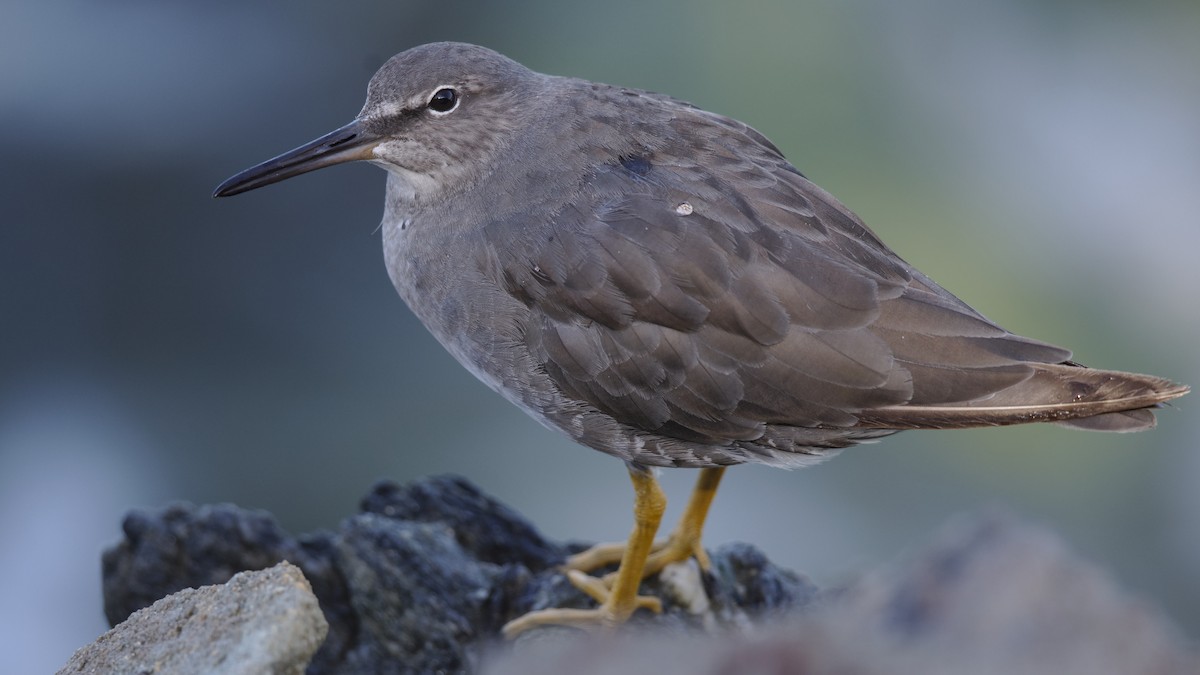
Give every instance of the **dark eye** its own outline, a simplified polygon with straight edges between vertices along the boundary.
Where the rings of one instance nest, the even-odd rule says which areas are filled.
[[[458,92],[451,88],[439,88],[430,99],[427,105],[429,110],[437,114],[445,114],[451,112],[457,107],[459,100]]]

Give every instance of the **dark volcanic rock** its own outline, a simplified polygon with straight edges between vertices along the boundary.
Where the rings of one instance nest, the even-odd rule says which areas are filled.
[[[396,673],[474,670],[481,653],[497,642],[500,626],[532,608],[595,606],[555,568],[571,550],[544,539],[531,524],[460,477],[427,478],[403,486],[384,481],[362,501],[363,513],[346,519],[335,532],[320,532],[297,539],[284,532],[270,515],[229,506],[174,505],[157,512],[133,512],[125,520],[126,539],[103,555],[105,611],[113,624],[163,596],[183,588],[222,582],[240,570],[264,568],[286,559],[301,568],[311,584],[329,624],[329,635],[308,669],[309,673]],[[693,565],[645,582],[647,590],[665,597],[664,616],[639,612],[637,622],[684,629],[750,626],[755,618],[798,608],[814,597],[816,588],[801,577],[773,566],[754,547],[731,544],[712,553],[713,575],[703,578]]]
[[[158,511],[134,511],[127,515],[122,526],[125,538],[121,543],[105,552],[102,560],[106,617],[113,626],[135,611],[166,595],[182,589],[224,583],[239,571],[263,569],[286,559],[302,565],[310,556],[301,544],[281,529],[269,513],[242,509],[231,505],[195,506],[187,504],[175,504]]]
[[[112,623],[180,588],[223,582],[239,570],[264,568],[286,559],[304,570],[329,625],[328,636],[306,671],[311,674],[461,672],[481,670],[485,655],[494,673],[571,673],[653,672],[657,675],[757,673],[859,674],[1142,673],[1158,675],[1200,673],[1200,663],[1160,615],[1118,590],[1109,578],[1073,555],[1054,534],[999,515],[963,519],[907,560],[867,576],[844,588],[820,593],[806,578],[773,566],[757,549],[741,543],[711,550],[712,573],[702,575],[694,561],[670,567],[643,583],[643,592],[659,595],[665,603],[662,616],[640,611],[617,636],[586,635],[569,629],[539,628],[508,645],[497,638],[505,621],[537,608],[594,606],[593,601],[570,585],[556,566],[576,548],[545,541],[531,524],[460,477],[434,477],[403,486],[380,482],[363,501],[363,513],[348,518],[335,530],[293,539],[269,515],[228,506],[172,506],[156,513],[135,512],[125,520],[126,539],[104,555],[105,608]],[[143,638],[134,628],[118,634],[136,642]]]
[[[374,513],[398,520],[441,523],[449,527],[461,547],[479,560],[499,564],[519,563],[531,569],[540,569],[559,564],[563,559],[565,550],[562,546],[545,541],[533,525],[506,505],[485,494],[464,478],[455,476],[442,476],[403,485],[387,481],[379,482],[361,502],[361,510],[365,513]]]

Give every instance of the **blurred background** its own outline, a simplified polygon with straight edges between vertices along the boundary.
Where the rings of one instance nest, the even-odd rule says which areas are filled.
[[[1200,264],[1200,4],[1193,1],[1105,2],[814,0],[803,2],[520,2],[184,3],[3,0],[0,28],[0,583],[0,672],[50,672],[103,631],[99,554],[117,541],[126,510],[183,500],[269,509],[294,533],[335,526],[375,480],[457,471],[525,513],[552,538],[623,539],[630,525],[631,490],[621,463],[546,431],[471,378],[429,337],[393,292],[382,264],[379,231],[385,173],[368,165],[337,167],[225,201],[208,196],[222,178],[348,122],[360,108],[369,76],[391,54],[427,41],[452,39],[487,44],[537,70],[662,91],[748,122],[772,138],[802,171],[854,209],[902,256],[1010,330],[1073,348],[1079,361],[1200,384]],[[744,466],[729,473],[707,530],[707,545],[745,539],[824,585],[839,584],[920,544],[952,515],[998,506],[1049,527],[1196,638],[1200,628],[1200,400],[1195,393],[1162,412],[1156,432],[1102,436],[1052,427],[903,434],[799,473]],[[664,474],[674,520],[695,473],[681,470]]]

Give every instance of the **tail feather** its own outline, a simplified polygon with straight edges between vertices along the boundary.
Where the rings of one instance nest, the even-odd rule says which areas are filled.
[[[1034,371],[1031,377],[990,395],[973,400],[944,404],[891,406],[862,412],[859,416],[861,426],[877,428],[913,429],[924,428],[962,428],[1042,422],[1057,422],[1077,428],[1100,431],[1138,431],[1154,427],[1155,420],[1152,408],[1189,392],[1189,387],[1149,375],[1092,369],[1068,362],[1060,364],[1029,364]]]
[[[1157,422],[1152,409],[1143,408],[1134,410],[1102,414],[1086,417],[1066,420],[1056,423],[1062,426],[1091,431],[1112,432],[1133,432],[1147,430],[1154,428]]]

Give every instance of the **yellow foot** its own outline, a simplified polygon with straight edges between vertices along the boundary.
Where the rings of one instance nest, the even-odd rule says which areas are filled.
[[[701,533],[706,515],[724,470],[720,467],[703,469],[678,527],[665,544],[656,544],[654,540],[665,505],[665,498],[653,474],[642,467],[630,463],[629,470],[635,493],[634,528],[626,544],[598,546],[571,557],[565,567],[570,582],[601,604],[597,609],[548,609],[529,613],[506,624],[502,629],[505,636],[510,638],[536,626],[559,625],[586,628],[612,628],[626,621],[640,607],[662,612],[661,601],[657,598],[637,595],[638,587],[643,578],[658,573],[669,564],[696,557],[702,569],[707,571],[711,564],[701,545]],[[618,570],[600,580],[582,572],[619,562]]]
[[[583,572],[590,572],[611,565],[619,563],[624,553],[626,546],[626,542],[614,542],[610,543],[597,544],[585,550],[568,557],[563,566],[563,570],[570,571],[575,570]],[[651,549],[652,553],[668,545],[666,540],[655,541]]]
[[[709,468],[701,471],[691,498],[675,530],[667,540],[654,542],[642,572],[642,579],[659,573],[668,565],[695,557],[702,571],[709,572],[711,564],[701,541],[703,526],[710,505],[725,468]],[[592,571],[619,562],[626,548],[624,543],[599,544],[568,558],[564,566],[566,570]],[[613,572],[603,578],[604,584],[609,587],[614,583],[617,573]]]
[[[636,595],[633,600],[630,607],[621,607],[605,582],[576,570],[567,570],[567,578],[574,586],[599,602],[600,606],[594,609],[578,609],[562,608],[541,610],[528,613],[506,624],[502,630],[505,637],[510,639],[532,628],[550,625],[565,626],[583,629],[612,629],[626,621],[636,609],[647,609],[659,614],[662,610],[661,600],[657,597]]]
[[[505,639],[511,639],[533,628],[545,626],[564,626],[583,629],[611,629],[623,622],[603,606],[595,609],[582,609],[560,608],[542,610],[531,612],[509,622],[502,629]]]
[[[711,562],[701,543],[700,533],[696,531],[693,536],[679,536],[684,533],[677,532],[667,541],[666,545],[652,552],[647,561],[644,572],[647,577],[661,572],[666,566],[674,563],[683,562],[693,557],[697,560],[702,571],[706,573],[711,569]]]
[[[566,574],[568,579],[574,586],[594,599],[603,607],[615,604],[611,590],[611,585],[604,580],[593,577],[576,570],[568,570]],[[633,609],[647,609],[656,613],[662,613],[662,603],[659,598],[652,596],[635,595],[633,603]],[[623,618],[628,618],[630,612]]]
[[[643,570],[642,579],[649,578],[662,571],[666,566],[695,557],[702,570],[706,572],[711,568],[710,560],[702,546],[699,533],[677,531],[669,539],[655,542]],[[625,543],[606,543],[597,545],[569,557],[563,567],[575,586],[587,592],[583,586],[574,580],[577,576],[587,578],[605,588],[610,588],[615,581],[618,572],[612,572],[599,579],[580,574],[615,564],[620,561],[626,547]]]
[[[625,542],[613,542],[611,543],[597,544],[585,550],[568,557],[563,566],[564,571],[568,572],[573,571],[589,572],[613,564],[619,563],[625,548]],[[656,547],[659,542],[655,542]]]

